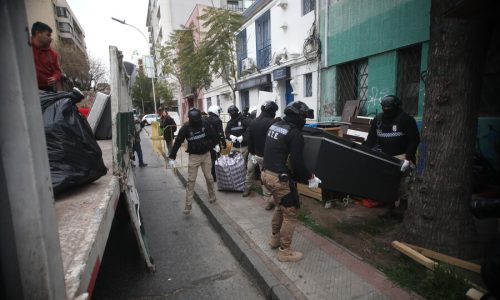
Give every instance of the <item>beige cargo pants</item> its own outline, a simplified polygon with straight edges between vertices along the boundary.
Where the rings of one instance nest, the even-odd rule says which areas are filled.
[[[271,193],[274,199],[276,207],[272,220],[272,235],[279,234],[280,238],[280,245],[282,249],[288,249],[291,245],[295,227],[297,223],[297,208],[293,207],[285,208],[281,203],[282,198],[290,192],[289,182],[280,182],[278,176],[275,175],[265,170],[261,175],[262,182],[268,189]]]
[[[247,171],[245,183],[245,188],[247,189],[251,189],[254,181],[255,175],[255,165],[250,157],[250,153],[247,165]],[[266,203],[270,203],[270,202],[274,204],[274,200],[270,192],[266,187],[267,186],[263,185],[262,186],[263,197]],[[255,159],[260,169],[262,175],[263,163],[263,157],[261,157],[256,155],[252,155]]]
[[[214,190],[214,182],[213,178],[211,174],[211,161],[210,150],[207,153],[199,155],[197,154],[189,154],[188,169],[188,174],[186,196],[186,205],[191,207],[194,195],[194,187],[198,172],[198,167],[201,167],[201,169],[205,178],[210,202],[215,202],[216,198]]]

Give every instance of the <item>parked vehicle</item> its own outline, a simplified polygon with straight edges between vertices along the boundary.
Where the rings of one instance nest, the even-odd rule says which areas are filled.
[[[144,122],[148,125],[152,125],[150,124],[154,121],[159,122],[159,118],[158,114],[146,114],[148,115],[144,115],[142,119],[142,122]]]

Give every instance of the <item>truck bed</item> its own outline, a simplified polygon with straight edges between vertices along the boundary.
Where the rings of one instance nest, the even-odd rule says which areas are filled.
[[[99,269],[119,198],[120,193],[119,178],[113,175],[112,162],[112,140],[97,141],[103,153],[103,159],[108,170],[107,174],[90,184],[79,187],[56,197],[55,205],[58,221],[58,227],[65,279],[67,298],[72,299],[87,292],[91,295]]]

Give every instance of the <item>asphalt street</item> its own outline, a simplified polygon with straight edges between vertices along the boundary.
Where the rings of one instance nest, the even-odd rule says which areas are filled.
[[[135,169],[136,183],[141,203],[141,212],[147,235],[150,253],[155,262],[156,272],[152,273],[147,270],[141,258],[127,218],[126,208],[121,200],[111,231],[92,299],[263,299],[264,297],[250,276],[234,258],[219,236],[195,202],[192,213],[186,217],[183,213],[185,194],[185,188],[171,170],[166,170],[164,160],[153,153],[150,137],[143,133],[142,146],[147,167]]]

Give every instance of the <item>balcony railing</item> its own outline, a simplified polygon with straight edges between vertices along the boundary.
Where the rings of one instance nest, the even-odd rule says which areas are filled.
[[[267,45],[262,48],[257,50],[257,65],[258,69],[262,69],[268,67],[270,63],[271,55],[271,44]]]

